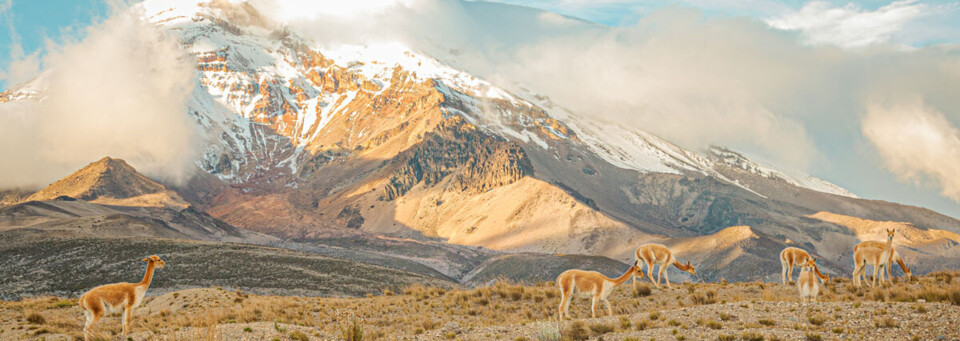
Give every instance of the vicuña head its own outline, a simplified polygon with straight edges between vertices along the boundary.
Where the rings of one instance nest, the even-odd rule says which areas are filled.
[[[557,284],[561,291],[561,299],[559,307],[559,319],[561,320],[568,315],[568,307],[576,291],[585,294],[592,294],[593,298],[591,309],[592,317],[596,318],[596,310],[599,302],[601,301],[606,305],[609,315],[612,315],[612,309],[610,303],[607,298],[615,287],[625,282],[634,276],[642,278],[643,276],[642,270],[639,265],[639,261],[636,261],[627,271],[617,278],[614,279],[606,277],[598,272],[575,269],[568,270],[560,274],[557,279]]]
[[[151,283],[155,269],[165,268],[165,261],[156,255],[151,256],[141,259],[147,263],[147,268],[142,280],[137,283],[128,283],[124,282],[104,285],[96,287],[83,294],[79,300],[79,305],[84,312],[86,319],[84,330],[84,338],[88,341],[90,330],[107,311],[122,310],[122,335],[128,335],[130,322],[133,309],[141,303]]]
[[[160,257],[156,255],[152,255],[150,256],[142,259],[141,261],[148,262],[155,262],[155,268],[157,269],[161,269],[165,267],[165,261],[160,258]]]

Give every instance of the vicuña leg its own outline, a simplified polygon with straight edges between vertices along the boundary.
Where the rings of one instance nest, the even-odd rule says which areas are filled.
[[[662,277],[665,270],[667,266],[666,264],[662,264],[659,269],[658,274],[657,282],[660,283]],[[668,287],[669,289],[670,287],[670,285],[669,280],[666,284]]]
[[[665,271],[664,269],[666,266],[660,269],[662,270],[660,271],[664,273],[664,276],[668,289],[672,289],[671,283],[669,279],[669,271]]]
[[[592,299],[591,310],[592,314],[592,318],[596,318],[596,311],[599,301],[599,297],[595,295]]]
[[[604,302],[604,303],[608,311],[608,316],[613,316],[612,309],[610,302],[606,299],[605,298],[601,300]]]
[[[786,285],[787,264],[786,263],[784,260],[781,260],[781,264],[782,268],[781,274],[782,284],[785,285]]]
[[[129,330],[132,311],[132,306],[128,307],[125,307],[123,311],[122,322],[122,335],[126,336],[127,335],[128,335]]]
[[[649,262],[647,262],[648,277],[650,278],[651,283],[655,285],[659,290],[660,287],[659,282],[654,280],[653,271],[653,264]]]

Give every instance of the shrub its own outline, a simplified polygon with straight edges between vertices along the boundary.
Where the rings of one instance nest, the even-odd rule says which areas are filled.
[[[660,315],[660,313],[658,312],[653,312],[648,315],[648,316],[650,320],[655,321],[659,319]]]
[[[840,327],[836,327],[838,328],[833,328],[832,331],[833,332],[836,334],[842,334],[844,331],[844,329]]]
[[[718,336],[718,341],[735,341],[738,339],[736,335],[730,334],[722,334]]]
[[[770,326],[774,326],[776,324],[774,321],[767,319],[760,319],[758,322],[759,324],[770,327]]]
[[[805,335],[805,339],[808,341],[822,341],[823,339],[821,335],[812,333],[806,333]]]
[[[539,341],[557,341],[561,340],[561,332],[559,326],[549,323],[541,323],[538,327],[536,333],[536,339]]]
[[[245,327],[243,330],[243,331],[248,333],[252,332],[252,328],[250,327]]]
[[[743,340],[748,341],[763,341],[765,337],[761,334],[753,332],[744,332],[741,336]]]
[[[719,316],[722,321],[727,321],[731,319],[732,317],[731,315],[724,313],[720,313]]]

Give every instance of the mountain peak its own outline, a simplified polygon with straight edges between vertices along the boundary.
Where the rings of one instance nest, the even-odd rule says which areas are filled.
[[[65,196],[88,201],[100,201],[104,203],[125,205],[130,203],[123,203],[116,200],[138,198],[136,206],[155,206],[159,204],[163,206],[180,206],[185,207],[186,203],[175,193],[169,190],[163,185],[141,174],[133,167],[123,160],[107,156],[86,166],[75,172],[57,181],[27,198],[27,201],[39,201],[52,200]],[[155,204],[147,204],[148,201]]]

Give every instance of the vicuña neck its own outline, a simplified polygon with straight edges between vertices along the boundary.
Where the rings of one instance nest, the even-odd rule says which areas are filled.
[[[613,282],[615,286],[621,284],[626,281],[632,276],[634,269],[630,268],[623,274],[617,278],[613,279],[608,279]]]
[[[155,270],[155,262],[151,261],[152,262],[148,262],[148,264],[146,272],[142,280],[138,285],[147,286],[151,285],[153,275]]]
[[[820,272],[818,267],[816,266],[814,266],[813,269],[817,276],[820,278],[825,280],[826,278],[826,276]]]
[[[675,261],[671,264],[675,267],[681,270],[682,271],[688,271],[690,267],[687,265],[681,264],[679,261],[675,260],[673,260]]]

